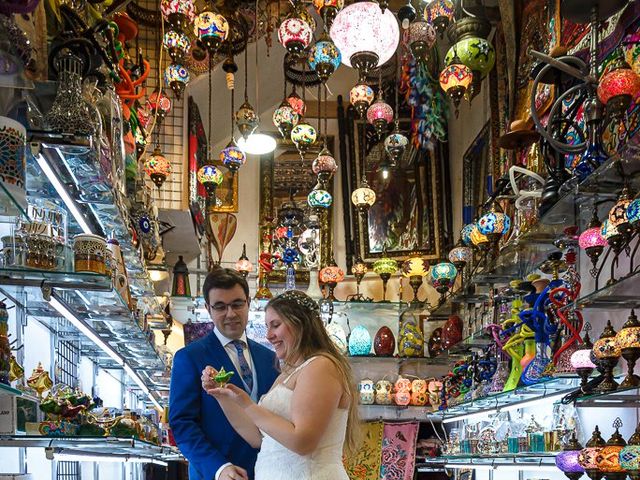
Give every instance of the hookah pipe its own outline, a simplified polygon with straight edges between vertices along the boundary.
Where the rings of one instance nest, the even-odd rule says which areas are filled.
[[[550,300],[556,308],[556,314],[560,319],[561,322],[571,334],[570,338],[557,350],[552,359],[553,363],[556,364],[562,353],[568,349],[573,343],[577,342],[579,344],[583,342],[580,336],[580,331],[584,322],[582,312],[576,310],[574,313],[578,320],[577,328],[570,322],[565,311],[563,309],[566,305],[572,302],[577,298],[580,289],[578,284],[577,292],[564,287],[558,287],[552,290],[549,295]]]

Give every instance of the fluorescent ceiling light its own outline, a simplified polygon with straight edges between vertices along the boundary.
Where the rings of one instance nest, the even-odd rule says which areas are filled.
[[[56,191],[63,201],[69,212],[74,218],[85,234],[93,234],[93,231],[78,208],[75,201],[71,197],[64,186],[47,161],[41,153],[38,153],[35,157],[38,164]]]
[[[257,132],[250,135],[246,141],[243,136],[237,141],[237,145],[244,153],[255,155],[263,155],[274,151],[277,145],[276,141],[272,136]]]
[[[60,461],[94,462],[105,463],[124,463],[128,462],[135,463],[150,463],[163,466],[169,466],[166,461],[159,460],[154,458],[134,455],[117,455],[105,454],[103,455],[91,453],[86,455],[81,453],[56,453],[53,459]]]

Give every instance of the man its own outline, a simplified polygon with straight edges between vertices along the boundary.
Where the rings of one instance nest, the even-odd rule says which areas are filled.
[[[232,428],[216,400],[201,388],[201,373],[207,365],[235,372],[230,381],[235,385],[246,390],[256,401],[269,390],[278,375],[274,353],[267,348],[246,338],[245,329],[248,321],[249,303],[249,288],[245,279],[234,270],[218,268],[208,274],[203,285],[203,293],[206,307],[215,326],[212,333],[176,352],[173,363],[170,397],[169,422],[180,450],[189,461],[189,480],[243,480],[252,478],[257,451],[249,446]]]

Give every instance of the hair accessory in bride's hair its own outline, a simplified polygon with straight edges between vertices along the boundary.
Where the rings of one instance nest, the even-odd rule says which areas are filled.
[[[296,290],[289,290],[276,297],[279,299],[296,302],[294,303],[313,312],[319,312],[320,308],[316,302],[303,292]]]

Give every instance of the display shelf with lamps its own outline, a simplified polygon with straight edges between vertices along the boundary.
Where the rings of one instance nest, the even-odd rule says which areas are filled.
[[[379,420],[390,421],[410,421],[427,422],[425,421],[439,422],[441,417],[428,406],[415,406],[379,405],[375,404],[369,405],[360,405],[359,406],[359,414],[362,421],[375,421]]]
[[[640,278],[640,271],[636,271],[626,276],[620,278],[615,282],[609,284],[580,297],[564,308],[570,310],[574,308],[589,309],[627,309],[640,307],[640,297],[638,294],[638,281]]]

